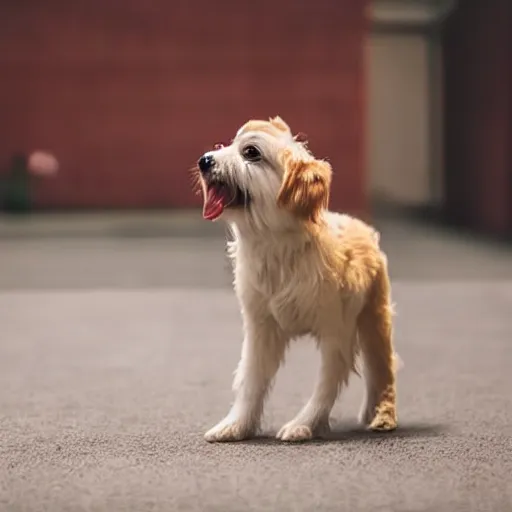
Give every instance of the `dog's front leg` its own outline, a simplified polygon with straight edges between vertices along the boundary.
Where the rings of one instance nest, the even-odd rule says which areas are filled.
[[[314,437],[326,434],[330,432],[329,416],[343,384],[347,381],[352,363],[350,354],[343,350],[344,346],[349,348],[355,337],[355,329],[345,331],[345,336],[327,336],[320,339],[319,344],[321,355],[321,367],[312,396],[296,417],[281,428],[277,434],[277,438],[289,442],[307,441]]]
[[[276,323],[271,317],[264,314],[244,314],[246,332],[242,348],[241,358],[236,371],[233,387],[235,394],[235,400],[229,413],[223,420],[205,434],[205,439],[210,442],[237,441],[252,437],[258,429],[263,410],[264,401],[274,378],[283,359],[287,343],[286,338]]]

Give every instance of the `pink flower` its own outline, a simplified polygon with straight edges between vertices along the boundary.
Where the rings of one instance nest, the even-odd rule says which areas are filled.
[[[27,166],[29,173],[36,176],[49,177],[54,176],[57,174],[59,166],[57,159],[49,153],[41,151],[36,151],[31,153],[29,157]]]

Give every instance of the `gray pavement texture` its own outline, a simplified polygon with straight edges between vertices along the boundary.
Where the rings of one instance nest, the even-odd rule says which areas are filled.
[[[203,433],[226,413],[232,397],[230,384],[240,351],[241,325],[225,256],[222,226],[197,222],[196,212],[182,217],[170,214],[74,216],[0,220],[0,512],[288,511],[472,512],[512,512],[512,253],[510,248],[487,245],[463,236],[396,219],[377,223],[390,260],[397,310],[395,344],[405,364],[398,377],[400,428],[393,434],[379,435],[361,431],[354,422],[362,395],[362,383],[354,377],[333,410],[333,433],[329,440],[297,445],[280,444],[271,437],[283,423],[291,418],[309,396],[318,362],[313,346],[305,340],[293,346],[268,402],[263,437],[245,443],[212,445],[203,442]]]

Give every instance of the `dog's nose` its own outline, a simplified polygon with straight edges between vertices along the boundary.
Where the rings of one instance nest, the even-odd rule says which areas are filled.
[[[205,154],[199,159],[198,164],[201,171],[201,172],[206,173],[210,171],[213,166],[214,166],[215,162],[213,155],[209,154]]]

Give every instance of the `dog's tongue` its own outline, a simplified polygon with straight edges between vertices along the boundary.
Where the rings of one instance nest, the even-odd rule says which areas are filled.
[[[223,187],[212,186],[208,188],[204,201],[203,210],[203,217],[208,220],[214,220],[218,218],[223,212],[225,206],[228,199],[226,191]]]

